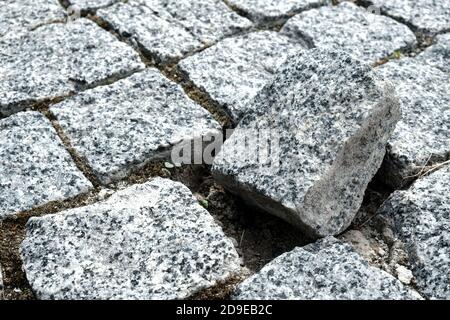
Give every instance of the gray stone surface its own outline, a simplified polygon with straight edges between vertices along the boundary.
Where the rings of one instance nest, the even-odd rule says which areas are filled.
[[[246,280],[238,286],[233,296],[234,299],[246,299],[309,300],[315,299],[334,300],[354,300],[417,299],[417,297],[399,281],[386,272],[371,266],[357,254],[353,250],[350,245],[343,243],[332,237],[327,237],[304,247],[298,247],[292,251],[280,256],[268,264],[259,272]]]
[[[145,51],[148,55],[152,56],[156,63],[169,63],[181,58],[189,52],[193,51],[202,47],[202,43],[180,25],[177,23],[172,23],[156,15],[151,9],[144,5],[135,1],[131,1],[128,3],[118,3],[108,8],[97,11],[97,15],[111,26],[116,31],[124,37],[129,39],[135,45]]]
[[[103,81],[125,76],[134,71],[144,67],[137,54],[132,49],[87,19],[80,19],[73,23],[63,24],[59,23],[43,26],[32,32],[20,35],[7,36],[0,38],[0,93],[0,116],[7,115],[24,109],[27,104],[51,99],[69,94],[78,90],[101,83]]]
[[[444,72],[450,74],[450,34],[445,34],[436,36],[434,44],[428,48],[421,54],[416,58],[423,62],[434,67],[438,68]]]
[[[27,278],[38,298],[43,299],[179,299],[186,298],[200,290],[214,285],[218,281],[224,280],[240,271],[240,259],[230,239],[226,237],[211,215],[201,207],[187,188],[180,183],[161,178],[157,178],[142,185],[134,185],[111,196],[107,201],[39,218],[31,218],[27,225],[27,235],[21,247],[21,253]]]
[[[23,112],[9,117],[0,121],[0,219],[44,204],[50,201],[63,200],[88,191],[93,186],[76,167],[70,155],[65,149],[50,122],[42,114],[35,112]]]
[[[422,59],[416,57],[390,61],[376,69],[378,74],[383,78],[392,82],[400,99],[402,112],[402,118],[398,124],[388,144],[388,155],[383,164],[383,172],[380,176],[389,184],[396,187],[402,186],[406,183],[426,165],[445,160],[450,157],[450,75],[443,72],[438,69],[424,63]]]
[[[108,183],[114,180],[126,177],[129,172],[146,164],[147,162],[168,156],[172,147],[178,143],[201,138],[213,134],[220,133],[221,127],[206,110],[188,98],[180,86],[166,79],[158,70],[151,68],[128,77],[108,86],[104,86],[88,90],[78,95],[52,107],[50,110],[55,116],[79,154],[84,157],[94,172],[103,183]]]
[[[450,30],[450,6],[447,0],[394,0],[396,1],[388,0],[372,0],[373,5],[378,6],[384,12],[385,12],[391,16],[397,18],[410,24],[421,31],[430,32],[434,33],[446,30]]]
[[[10,32],[17,33],[31,30],[41,25],[57,21],[63,21],[65,18],[65,10],[58,2],[58,0],[2,0],[0,7],[0,37]]]
[[[67,6],[75,6],[83,10],[93,10],[109,6],[113,4],[124,0],[63,0]]]
[[[181,61],[178,66],[180,70],[188,80],[192,81],[195,85],[208,93],[212,100],[219,104],[230,116],[236,124],[249,108],[249,103],[273,75],[280,65],[286,60],[287,56],[303,49],[302,45],[272,31],[259,31],[223,40],[214,46]]]
[[[226,0],[230,6],[243,13],[252,20],[260,24],[283,22],[283,21],[299,12],[323,5],[331,4],[331,0]]]
[[[253,102],[253,110],[242,119],[234,133],[224,144],[213,165],[213,175],[217,181],[252,204],[286,220],[314,237],[338,234],[347,228],[360,207],[365,189],[380,166],[385,153],[385,145],[399,118],[399,103],[392,87],[373,73],[371,67],[343,52],[314,49],[292,56],[279,71],[271,83],[262,89]],[[263,136],[270,137],[270,148],[265,147]],[[259,140],[255,140],[256,133],[260,135]]]
[[[450,299],[450,182],[450,164],[418,180],[407,190],[394,192],[378,213],[385,215],[393,220],[394,232],[406,245],[413,273],[417,281],[417,286],[419,290],[425,297],[435,299]]]
[[[406,26],[401,24],[390,18],[372,13],[351,3],[345,2],[335,6],[327,6],[317,9],[306,11],[295,16],[286,23],[281,32],[294,37],[302,36],[309,40],[311,46],[332,50],[338,49],[347,51],[351,53],[356,57],[369,62],[375,62],[380,59],[388,56],[398,49],[410,46],[416,43],[416,38],[413,32]]]
[[[128,38],[153,58],[156,63],[171,63],[181,58],[187,54],[219,40],[224,37],[249,28],[252,22],[239,16],[228,8],[225,4],[220,1],[211,0],[191,1],[185,0],[181,1],[167,0],[131,0],[127,3],[119,3],[107,8],[98,11],[97,15],[106,22],[121,35]]]
[[[194,1],[188,0],[139,0],[145,2],[152,10],[156,11],[161,15],[165,15],[168,20],[175,21],[181,25],[197,39],[203,43],[209,45],[225,37],[250,28],[252,24],[249,20],[237,14],[226,5],[223,1],[211,0],[198,0]]]

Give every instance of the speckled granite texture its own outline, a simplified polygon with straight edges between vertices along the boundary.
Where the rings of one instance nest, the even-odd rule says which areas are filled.
[[[399,118],[399,103],[392,87],[374,74],[370,66],[354,59],[348,53],[314,49],[290,57],[271,82],[262,89],[253,102],[253,110],[244,117],[231,137],[226,141],[213,166],[213,175],[217,182],[261,209],[280,217],[297,226],[313,237],[338,234],[348,227],[361,204],[364,191],[379,167],[385,154],[385,145]],[[246,141],[248,135],[255,137],[257,133],[264,134],[270,129],[276,138],[272,140],[266,162],[255,156],[266,152],[263,145],[254,140]]]
[[[385,182],[395,187],[403,186],[426,165],[446,160],[450,157],[450,75],[443,72],[436,68],[424,63],[422,59],[416,58],[406,58],[389,62],[377,68],[377,73],[383,78],[392,82],[401,101],[402,117],[388,143],[388,154],[383,165],[383,172],[382,176]]]
[[[26,34],[7,36],[0,38],[0,67],[2,71],[0,79],[0,116],[8,115],[24,109],[30,103],[48,100],[67,95],[89,86],[97,85],[103,81],[125,76],[134,71],[144,67],[137,53],[89,20],[80,19],[75,22],[65,24],[57,23],[44,26]]]
[[[378,212],[392,219],[396,235],[404,242],[409,253],[410,262],[413,267],[413,273],[417,280],[417,287],[425,297],[435,299],[450,299],[450,192],[450,164],[418,180],[407,190],[394,192]]]
[[[127,38],[151,56],[155,62],[164,64],[174,62],[189,53],[211,44],[222,38],[251,27],[251,22],[230,10],[223,2],[212,0],[191,1],[185,0],[181,1],[169,0],[131,0],[127,3],[119,3],[107,8],[98,11],[97,15],[106,22],[121,35]]]
[[[63,200],[88,191],[93,186],[77,168],[70,155],[65,149],[50,122],[42,114],[35,112],[22,112],[0,121],[0,219],[43,205],[50,201]]]
[[[180,183],[161,178],[157,178],[144,184],[132,186],[113,195],[104,202],[39,218],[31,218],[27,225],[27,235],[21,247],[21,252],[27,277],[38,298],[43,299],[183,299],[240,271],[240,260],[231,240],[227,238],[209,213],[199,205],[188,189]]]
[[[265,266],[261,271],[249,278],[239,285],[233,295],[233,299],[244,300],[284,300],[288,299],[295,300],[380,300],[391,299],[397,300],[410,299],[416,299],[420,297],[408,289],[399,281],[389,274],[376,268],[370,266],[349,246],[332,237],[327,237],[313,244],[297,248],[280,256]]]
[[[434,44],[428,48],[422,53],[417,57],[418,60],[432,66],[437,68],[444,72],[450,74],[450,34],[444,34],[436,36]]]
[[[65,10],[58,2],[58,0],[2,0],[0,7],[0,37],[4,36],[5,34],[23,32],[29,31],[42,25],[57,21],[63,21],[65,18]]]
[[[263,24],[282,22],[297,13],[316,7],[324,5],[330,5],[332,1],[330,0],[226,0],[227,3],[233,8],[247,16],[253,21],[259,24]]]
[[[51,112],[56,118],[80,155],[84,157],[97,176],[104,184],[127,176],[131,170],[141,167],[150,161],[168,157],[173,146],[188,140],[200,139],[209,135],[220,133],[221,127],[207,111],[188,98],[179,85],[168,80],[155,69],[148,69],[108,86],[99,87],[82,93],[51,108]]]
[[[180,70],[188,80],[209,94],[212,100],[219,104],[235,123],[239,121],[248,109],[253,98],[272,77],[274,73],[284,62],[288,55],[304,50],[305,46],[273,31],[261,31],[226,39],[200,53],[182,60],[178,66]]]
[[[450,6],[447,0],[371,0],[372,4],[379,7],[384,12],[391,16],[401,20],[413,26],[418,30],[433,33],[450,30]]]
[[[306,11],[295,16],[286,23],[281,31],[284,34],[295,37],[300,35],[309,40],[311,46],[317,47],[329,50],[345,50],[352,54],[356,57],[371,63],[388,56],[399,49],[411,46],[416,43],[416,38],[413,32],[406,26],[401,24],[390,18],[372,13],[351,3],[345,2],[335,6],[325,6],[318,9],[314,9]]]
[[[123,1],[121,0],[63,0],[64,3],[68,6],[76,6],[81,9],[84,10],[91,10],[106,7],[118,2]]]

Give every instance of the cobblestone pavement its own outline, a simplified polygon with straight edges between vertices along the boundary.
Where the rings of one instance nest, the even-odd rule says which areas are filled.
[[[5,0],[0,7],[0,299],[377,299],[450,299],[450,7],[447,0],[355,1],[308,0]]]

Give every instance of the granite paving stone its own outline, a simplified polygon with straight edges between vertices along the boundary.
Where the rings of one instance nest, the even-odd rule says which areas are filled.
[[[0,38],[6,34],[11,33],[25,32],[30,31],[42,25],[58,21],[62,21],[66,18],[66,13],[63,7],[58,2],[58,0],[2,0],[0,7]]]
[[[343,243],[332,237],[327,237],[304,247],[298,247],[291,251],[280,256],[265,266],[261,271],[249,278],[239,285],[233,295],[233,299],[242,300],[365,300],[408,300],[420,298],[417,294],[413,293],[398,280],[386,272],[371,266],[354,251],[350,245]]]
[[[379,213],[393,220],[394,234],[404,242],[408,252],[413,273],[417,281],[418,290],[426,297],[430,299],[450,299],[450,179],[450,165],[446,165],[425,177],[419,179],[407,190],[395,191],[384,204]]]
[[[181,61],[178,66],[184,77],[209,94],[212,100],[227,112],[236,124],[246,112],[253,98],[272,77],[274,73],[285,61],[287,56],[299,51],[304,50],[305,46],[301,43],[292,41],[288,38],[272,31],[259,31],[223,40],[214,46]]]
[[[251,204],[288,221],[312,237],[321,237],[340,233],[350,225],[361,204],[366,187],[381,165],[385,152],[386,143],[400,117],[399,101],[392,86],[374,73],[370,65],[362,62],[343,51],[330,52],[322,49],[312,49],[292,56],[279,70],[273,79],[258,93],[253,102],[251,111],[243,118],[230,138],[226,140],[213,165],[212,171],[216,181]]]
[[[73,146],[81,156],[85,159],[99,179],[106,184],[125,177],[133,170],[141,167],[151,161],[169,157],[172,147],[190,140],[201,139],[205,137],[220,133],[221,127],[213,118],[211,114],[193,101],[189,99],[180,86],[168,80],[157,70],[152,67],[108,86],[98,87],[84,92],[52,107],[50,111],[56,118],[69,138]]]
[[[6,116],[24,109],[29,105],[37,102],[48,101],[59,97],[66,96],[77,91],[125,76],[144,67],[137,53],[109,33],[103,30],[94,23],[86,19],[80,19],[66,24],[60,23],[43,26],[30,33],[10,36],[0,37],[0,93],[0,116]]]
[[[349,2],[344,2],[336,6],[326,6],[316,9],[309,10],[296,15],[287,22],[280,32],[295,38],[301,36],[308,40],[311,46],[331,50],[345,50],[362,60],[373,63],[388,56],[397,50],[413,46],[416,42],[416,38],[413,32],[406,26],[388,17],[372,13]]]
[[[201,207],[188,188],[180,183],[161,178],[156,178],[146,183],[132,186],[114,194],[106,201],[87,206],[37,218],[31,218],[27,224],[27,235],[21,246],[21,252],[28,281],[39,299],[110,299],[114,300],[143,299],[184,299],[201,290],[212,286],[240,272],[240,259],[230,239],[226,237],[211,215]]]
[[[21,112],[7,118],[0,120],[0,170],[0,219],[43,205],[51,201],[64,200],[86,192],[93,187],[88,180],[77,168],[71,157],[64,147],[52,125],[42,114],[35,112]]]

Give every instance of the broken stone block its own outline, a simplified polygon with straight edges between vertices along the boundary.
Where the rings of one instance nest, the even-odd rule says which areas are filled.
[[[384,215],[392,220],[395,235],[402,240],[409,254],[409,258],[413,273],[416,279],[418,290],[426,297],[432,299],[450,299],[450,204],[450,165],[447,165],[425,177],[420,178],[407,190],[394,192],[380,209],[378,213]]]
[[[118,3],[112,6],[98,11],[97,15],[113,29],[126,38],[130,39],[137,46],[151,57],[156,63],[163,64],[173,63],[182,58],[187,54],[219,40],[224,37],[251,27],[251,21],[239,16],[228,8],[222,2],[213,0],[191,1],[151,0],[131,0],[126,3]]]
[[[79,19],[74,22],[65,24],[60,23],[43,26],[30,33],[14,36],[6,36],[0,39],[0,93],[0,116],[8,115],[24,109],[29,104],[58,98],[101,83],[123,77],[144,67],[137,53],[89,20]]]
[[[58,0],[23,0],[19,1],[15,0],[3,0],[0,6],[0,17],[2,17],[0,21],[0,37],[1,37],[10,32],[14,33],[32,30],[42,25],[58,21],[63,21],[65,18],[65,10],[58,2]]]
[[[294,37],[302,36],[309,42],[311,47],[317,47],[326,49],[330,51],[336,50],[344,50],[365,61],[372,63],[388,56],[397,50],[411,46],[416,43],[416,38],[413,32],[406,26],[397,22],[391,18],[371,13],[365,9],[348,2],[344,2],[336,6],[327,6],[303,12],[290,19],[282,28],[281,33]]]
[[[390,0],[371,0],[371,3],[375,6],[379,7],[381,11],[410,25],[420,31],[434,33],[450,30],[450,7],[447,0],[420,1],[414,0],[398,0],[394,1]]]
[[[132,170],[143,166],[150,161],[168,158],[173,147],[180,143],[201,138],[221,132],[221,127],[206,110],[188,98],[180,86],[166,79],[157,69],[150,68],[113,84],[88,90],[51,107],[50,111],[56,118],[77,151],[87,162],[101,182],[106,184],[118,179],[125,178]]]
[[[450,74],[450,34],[445,34],[436,36],[434,44],[428,48],[421,54],[416,58],[422,62],[437,68],[444,72]]]
[[[331,4],[331,0],[256,0],[227,0],[230,6],[257,23],[262,25],[270,23],[282,23],[290,17],[302,11],[328,4]]]
[[[261,271],[249,278],[239,285],[233,295],[233,299],[244,300],[318,300],[381,300],[392,299],[396,300],[417,299],[418,295],[412,292],[394,277],[386,272],[371,266],[357,254],[353,250],[350,245],[343,243],[332,237],[327,237],[304,247],[298,247],[292,251],[284,254],[275,259],[264,267]]]
[[[51,201],[67,199],[88,191],[93,186],[77,168],[71,157],[64,147],[52,125],[42,114],[35,112],[22,112],[4,119],[0,120],[0,169],[0,220],[7,217],[45,204]]]
[[[249,107],[249,103],[268,81],[281,64],[285,61],[288,55],[304,49],[304,45],[295,42],[286,37],[271,31],[259,31],[223,40],[215,45],[199,53],[182,60],[178,66],[184,77],[209,94],[210,98],[219,105],[232,119],[236,124],[246,112]]]
[[[376,69],[379,76],[393,83],[401,103],[402,117],[387,145],[387,155],[379,175],[386,183],[394,187],[400,187],[413,180],[416,174],[421,171],[423,167],[437,162],[444,161],[450,157],[450,112],[449,108],[450,102],[450,75],[443,72],[438,69],[424,63],[422,59],[416,57],[390,61]]]
[[[199,205],[188,188],[180,183],[165,179],[157,178],[144,184],[132,186],[114,194],[106,201],[87,206],[37,218],[31,218],[27,224],[27,236],[20,247],[27,279],[39,299],[184,299],[203,289],[210,287],[240,272],[240,259],[230,239],[226,237],[211,215]]]
[[[330,52],[325,50],[314,49],[293,55],[280,69],[272,81],[259,92],[252,103],[252,110],[243,118],[230,138],[226,140],[212,167],[216,181],[254,205],[287,221],[301,229],[312,237],[319,237],[337,234],[345,230],[350,224],[360,207],[366,187],[379,168],[385,154],[386,143],[400,116],[398,99],[392,86],[376,75],[370,66],[341,51]]]

